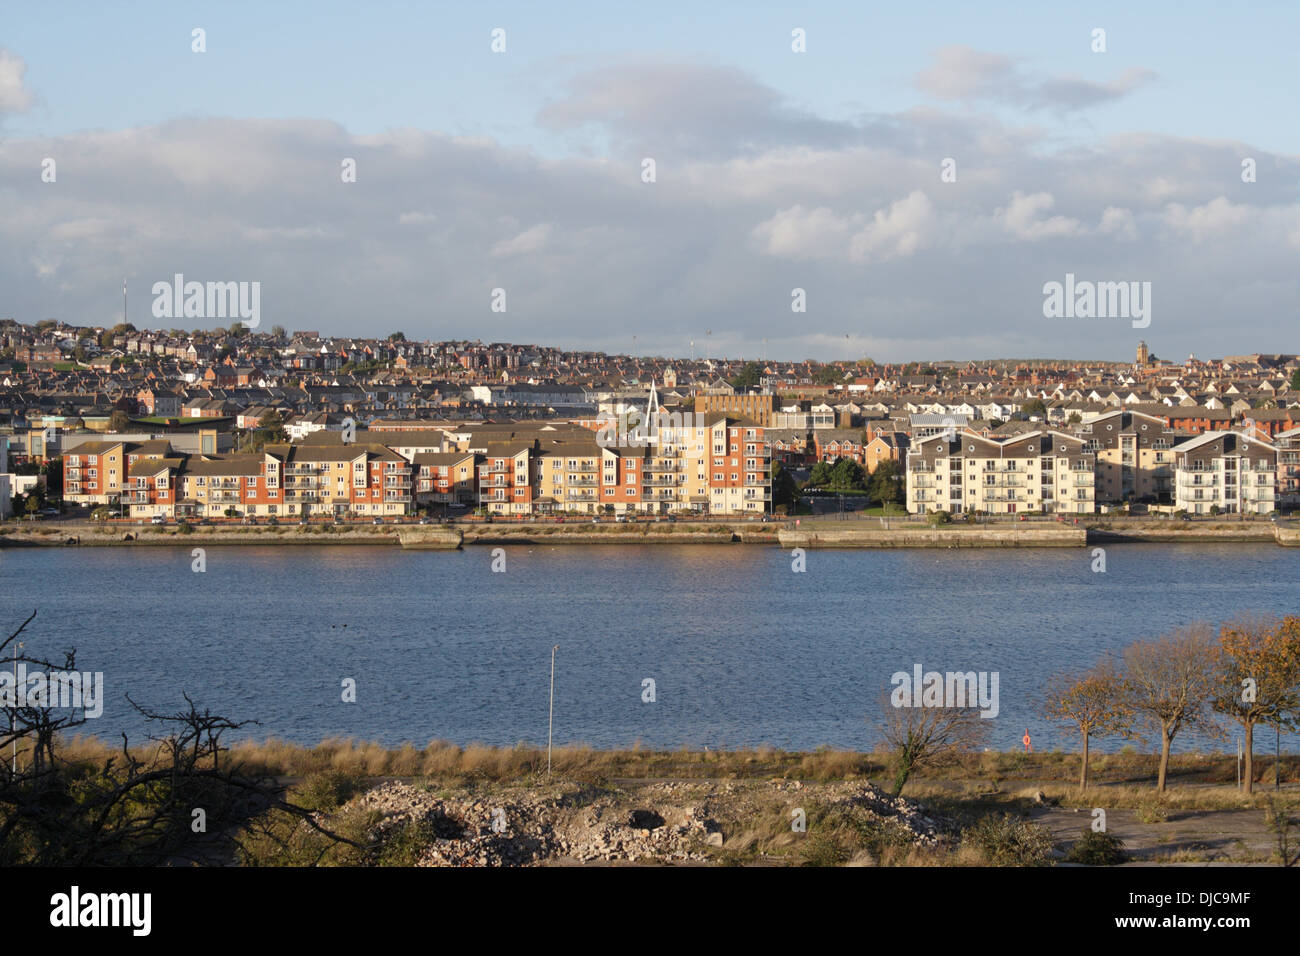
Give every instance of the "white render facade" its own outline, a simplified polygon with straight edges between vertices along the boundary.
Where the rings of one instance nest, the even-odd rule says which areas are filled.
[[[989,439],[966,430],[951,436],[939,434],[922,439],[909,450],[907,461],[907,505],[909,513],[922,514],[933,512],[1007,514],[1038,512],[1065,514],[1090,514],[1095,511],[1094,486],[1095,457],[1079,438],[1051,430],[1030,432],[1004,440]]]
[[[1271,443],[1239,432],[1219,431],[1205,434],[1176,446],[1175,507],[1194,515],[1227,514],[1266,515],[1276,509],[1275,485],[1277,473],[1277,450]]]

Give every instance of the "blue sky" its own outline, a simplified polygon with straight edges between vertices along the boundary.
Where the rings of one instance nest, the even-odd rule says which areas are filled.
[[[356,134],[410,126],[497,137],[505,142],[561,151],[566,145],[536,128],[534,118],[567,68],[659,52],[739,67],[819,115],[845,119],[864,111],[895,112],[927,100],[906,82],[938,47],[954,43],[1011,54],[1032,66],[1099,79],[1126,65],[1150,68],[1162,77],[1156,87],[1087,119],[1094,134],[1130,130],[1246,140],[1274,150],[1300,153],[1300,128],[1293,120],[1300,84],[1293,45],[1300,32],[1300,4],[1149,3],[1023,4],[920,3],[913,4],[717,2],[708,4],[516,3],[420,3],[236,2],[214,3],[63,3],[57,20],[40,4],[13,6],[0,29],[4,45],[27,60],[29,83],[39,91],[39,107],[9,125],[9,135],[44,135],[152,124],[178,116],[317,117],[333,119]],[[198,58],[189,51],[189,32],[196,25],[208,30],[208,55]],[[808,55],[790,56],[789,33],[796,25],[809,31]],[[507,29],[507,57],[489,52],[489,30]],[[1089,47],[1092,28],[1106,28],[1108,52],[1094,55]]]
[[[0,316],[117,322],[123,274],[141,303],[153,281],[182,271],[201,279],[261,281],[268,322],[340,333],[467,337],[682,354],[705,333],[727,354],[803,357],[1128,356],[1139,337],[1126,323],[1044,323],[1041,286],[1072,272],[1086,279],[1153,282],[1156,320],[1143,333],[1158,354],[1295,350],[1300,209],[1300,130],[1294,122],[1300,72],[1293,68],[1300,4],[1037,4],[685,3],[227,3],[14,5],[0,25],[0,208]],[[511,291],[507,314],[482,315],[494,287]],[[359,181],[339,191],[340,158],[359,158]],[[32,173],[45,157],[59,160],[58,183],[43,183]],[[636,177],[644,156],[659,162],[659,181],[647,186]],[[807,289],[809,313],[790,315],[792,288]],[[959,182],[940,184],[938,165],[956,157]],[[207,53],[190,52],[192,28],[206,30]],[[793,28],[807,30],[807,53],[790,51]],[[1242,158],[1258,163],[1258,182],[1241,182]],[[506,30],[506,54],[489,50],[494,27]],[[1106,30],[1106,53],[1090,50],[1096,27]]]

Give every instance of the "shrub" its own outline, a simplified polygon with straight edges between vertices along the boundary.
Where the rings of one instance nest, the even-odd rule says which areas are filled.
[[[408,821],[390,833],[382,843],[377,862],[379,866],[398,867],[414,867],[423,853],[439,837],[432,820],[424,819],[417,819]]]
[[[1163,823],[1168,820],[1168,806],[1161,798],[1152,796],[1145,798],[1139,802],[1135,810],[1135,816],[1141,822],[1146,824]]]
[[[307,775],[295,790],[294,799],[299,805],[311,810],[333,810],[345,803],[353,796],[364,788],[365,783],[361,774],[332,768]]]
[[[986,816],[964,832],[963,841],[976,850],[988,866],[1048,866],[1048,858],[1054,844],[1050,831],[1044,827],[1008,814]]]
[[[820,828],[808,834],[801,853],[802,865],[817,867],[839,866],[849,861],[851,854],[834,832],[829,832],[824,828]]]
[[[1111,866],[1125,862],[1128,858],[1123,840],[1108,833],[1093,831],[1089,826],[1083,829],[1083,837],[1076,842],[1065,858],[1071,862],[1092,866]]]
[[[927,515],[927,523],[933,527],[950,523],[952,519],[947,511],[937,510]]]
[[[186,535],[193,533],[193,527],[188,521],[184,521],[179,522],[177,528],[178,533]]]

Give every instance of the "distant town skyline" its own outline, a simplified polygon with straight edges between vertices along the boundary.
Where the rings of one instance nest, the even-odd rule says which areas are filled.
[[[127,277],[130,323],[152,327],[152,288],[180,273],[201,282],[258,284],[261,326],[309,327],[330,335],[528,342],[630,355],[725,357],[774,360],[991,361],[976,356],[1060,356],[1063,361],[1129,361],[1141,338],[1162,358],[1294,351],[1300,307],[1300,134],[1284,118],[1300,90],[1286,43],[1300,25],[1300,11],[1282,5],[1227,18],[1207,3],[1141,11],[1099,2],[1087,14],[941,3],[925,10],[862,10],[836,2],[806,13],[723,4],[707,12],[669,4],[631,15],[584,2],[549,12],[516,2],[462,10],[373,4],[362,18],[343,4],[172,7],[145,2],[131,18],[88,5],[52,30],[34,10],[15,10],[0,34],[0,278],[6,317],[109,326],[123,320],[121,283]],[[1073,289],[1074,279],[1099,291],[1087,309],[1048,303],[1052,284]],[[221,319],[192,315],[174,324],[211,327]]]

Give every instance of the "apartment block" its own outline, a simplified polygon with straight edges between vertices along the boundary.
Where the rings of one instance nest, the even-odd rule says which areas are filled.
[[[1176,450],[1176,507],[1192,514],[1269,514],[1276,506],[1275,486],[1278,466],[1278,451],[1271,443],[1237,432],[1212,431],[1179,444]]]
[[[1277,479],[1276,484],[1277,504],[1279,508],[1293,509],[1300,506],[1300,426],[1278,433],[1275,437],[1275,445],[1277,453]]]
[[[1085,449],[1096,456],[1096,499],[1099,504],[1117,504],[1129,501],[1143,501],[1154,504],[1171,504],[1173,495],[1174,473],[1174,444],[1186,436],[1175,432],[1160,418],[1135,411],[1120,410],[1099,415],[1074,430],[1084,439]]]
[[[922,514],[931,512],[1007,514],[1034,512],[1089,514],[1095,511],[1094,471],[1095,457],[1081,438],[1054,431],[1033,431],[999,441],[964,430],[951,437],[940,433],[914,442],[907,455],[907,504],[908,512]]]

